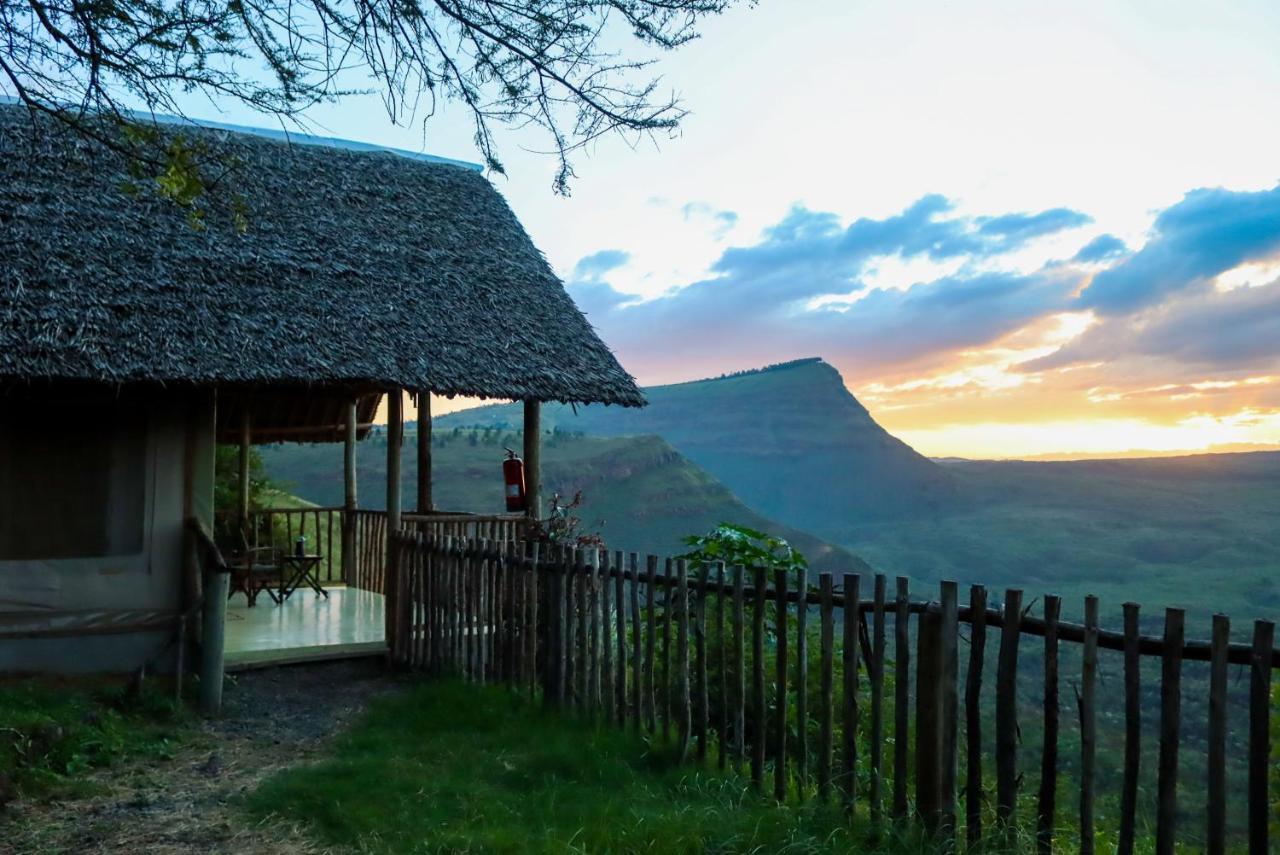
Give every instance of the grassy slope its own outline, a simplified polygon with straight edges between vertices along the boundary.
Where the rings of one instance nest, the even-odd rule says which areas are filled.
[[[521,700],[505,690],[445,681],[380,702],[339,741],[327,762],[281,772],[248,798],[251,811],[263,818],[278,815],[307,824],[325,843],[387,853],[441,851],[528,852],[748,852],[927,851],[897,839],[875,849],[850,829],[838,807],[780,808],[750,792],[742,778],[678,765],[674,750],[609,727],[591,724]]]
[[[744,505],[718,481],[688,461],[657,436],[613,438],[551,436],[544,442],[544,480],[548,497],[553,490],[569,497],[581,489],[585,502],[580,512],[585,530],[602,532],[611,547],[667,555],[684,552],[683,536],[704,532],[723,520],[763,529],[787,538],[808,557],[815,569],[866,572],[866,565],[848,551],[833,547],[809,534],[770,521]],[[436,506],[443,509],[490,513],[502,510],[501,463],[504,445],[519,447],[521,438],[509,432],[437,431],[433,462]],[[330,445],[282,445],[262,449],[268,476],[289,485],[294,493],[320,504],[342,504],[341,448]],[[358,446],[359,489],[362,507],[383,507],[385,492],[385,439],[373,436]],[[416,488],[416,455],[406,453],[402,487],[410,505]]]

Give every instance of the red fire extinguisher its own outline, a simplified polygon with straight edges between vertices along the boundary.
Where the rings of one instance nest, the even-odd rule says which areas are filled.
[[[506,508],[508,512],[518,512],[526,510],[526,490],[523,461],[516,455],[515,451],[507,448],[507,457],[503,463],[503,472],[505,487]]]

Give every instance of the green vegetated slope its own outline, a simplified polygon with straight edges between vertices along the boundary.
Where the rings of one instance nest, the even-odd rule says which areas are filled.
[[[809,359],[726,377],[644,389],[647,408],[543,406],[544,427],[608,436],[657,434],[695,463],[711,473],[752,509],[786,524],[815,532],[847,522],[848,518],[889,519],[941,507],[953,500],[956,488],[951,474],[885,431],[847,390],[837,370],[819,359]],[[440,426],[481,425],[513,427],[522,424],[520,405],[498,405],[464,411],[438,419]]]
[[[1145,624],[1152,629],[1161,622],[1166,605],[1188,608],[1191,636],[1208,637],[1207,615],[1220,610],[1239,620],[1280,616],[1280,452],[1155,459],[1064,462],[954,462],[946,464],[961,484],[967,500],[945,513],[884,523],[858,522],[822,534],[857,551],[875,565],[928,583],[944,578],[1022,588],[1031,596],[1056,592],[1067,598],[1063,610],[1078,617],[1085,594],[1099,595],[1104,614],[1114,618],[1126,599],[1146,606]]]
[[[543,414],[548,426],[600,435],[657,433],[723,483],[754,510],[851,550],[885,572],[905,575],[930,586],[944,578],[1026,589],[1028,600],[1048,592],[1065,596],[1064,615],[1078,618],[1085,593],[1101,595],[1104,617],[1112,623],[1125,599],[1142,602],[1151,621],[1159,621],[1164,606],[1184,606],[1192,611],[1191,635],[1207,636],[1204,616],[1222,610],[1239,619],[1280,616],[1280,452],[1156,459],[1055,462],[935,461],[923,457],[883,430],[846,390],[836,369],[818,360],[804,360],[754,372],[645,390],[651,406],[641,409],[547,407]],[[496,405],[451,414],[438,421],[444,427],[466,424],[519,425],[519,405]]]
[[[545,437],[543,467],[545,497],[557,492],[569,499],[580,490],[584,498],[580,511],[584,531],[600,531],[611,548],[675,556],[687,550],[681,538],[706,531],[724,520],[783,536],[807,556],[816,570],[866,572],[868,566],[848,551],[834,547],[809,534],[772,521],[743,504],[724,485],[655,436],[603,438],[558,434]],[[504,445],[519,449],[523,439],[513,431],[446,429],[437,427],[433,444],[433,479],[436,506],[441,509],[488,513],[504,511],[501,465]],[[341,505],[343,495],[341,446],[288,444],[263,448],[263,458],[269,477],[290,487],[295,494],[322,505]],[[385,508],[386,449],[385,436],[373,436],[358,444],[357,461],[361,508]],[[416,494],[416,459],[413,435],[407,440],[402,485],[408,508]]]

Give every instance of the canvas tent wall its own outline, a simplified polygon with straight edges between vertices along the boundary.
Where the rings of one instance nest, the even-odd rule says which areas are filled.
[[[196,581],[184,572],[184,522],[188,517],[212,522],[213,435],[212,395],[208,393],[132,392],[114,397],[92,388],[46,389],[11,390],[0,399],[0,671],[129,671],[151,661],[154,667],[168,667],[180,613],[194,598]]]

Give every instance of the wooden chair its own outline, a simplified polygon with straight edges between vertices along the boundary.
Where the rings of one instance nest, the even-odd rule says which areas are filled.
[[[242,526],[239,530],[239,546],[230,553],[227,562],[231,569],[229,599],[237,593],[244,593],[249,607],[254,607],[259,594],[264,590],[277,605],[283,601],[277,592],[282,583],[282,564],[278,550],[271,546],[251,547],[247,533]]]

